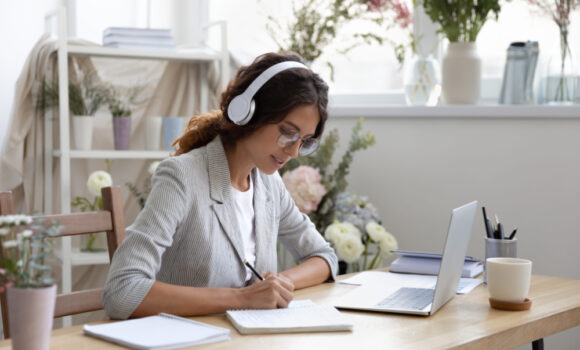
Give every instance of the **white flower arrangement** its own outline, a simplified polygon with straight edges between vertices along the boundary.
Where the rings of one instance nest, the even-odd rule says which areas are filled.
[[[87,186],[89,190],[93,195],[97,197],[101,197],[101,188],[111,186],[113,182],[111,175],[105,171],[100,170],[92,173],[88,176]]]
[[[1,288],[12,285],[18,288],[39,288],[51,285],[55,282],[50,275],[51,269],[45,262],[47,255],[51,248],[50,242],[46,238],[58,235],[60,227],[57,223],[50,223],[35,221],[32,217],[23,215],[13,215],[9,216],[0,216],[0,239],[1,243],[0,258],[0,274]]]

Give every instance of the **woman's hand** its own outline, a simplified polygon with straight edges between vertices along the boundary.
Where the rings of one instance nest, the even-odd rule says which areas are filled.
[[[284,308],[288,307],[289,302],[293,299],[294,286],[290,279],[280,274],[272,272],[267,272],[262,274],[264,280],[258,280],[248,287],[241,288],[239,297],[242,308],[255,309],[263,309]]]

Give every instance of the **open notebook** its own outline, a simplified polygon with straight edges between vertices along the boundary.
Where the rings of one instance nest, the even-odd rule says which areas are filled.
[[[142,318],[96,325],[84,325],[83,330],[85,334],[99,338],[135,349],[153,349],[158,350],[177,349],[197,345],[221,341],[230,339],[230,330],[172,315],[162,314]]]
[[[283,309],[255,310],[231,310],[226,312],[227,317],[238,330],[241,334],[274,333],[309,332],[340,331],[347,331],[352,330],[353,324],[342,314],[335,308],[329,305],[320,305],[316,304],[310,300],[295,300],[290,303],[288,308]]]

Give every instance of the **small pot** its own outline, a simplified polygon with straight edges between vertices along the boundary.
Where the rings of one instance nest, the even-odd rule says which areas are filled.
[[[75,149],[82,150],[90,150],[92,145],[93,124],[94,116],[80,116],[76,115],[72,117],[73,134],[73,138]]]
[[[12,349],[17,350],[47,350],[49,349],[56,297],[56,285],[43,288],[7,288],[7,298],[10,333],[12,341]]]
[[[129,116],[123,117],[113,117],[114,144],[115,150],[128,150],[130,146],[131,124],[131,117]]]

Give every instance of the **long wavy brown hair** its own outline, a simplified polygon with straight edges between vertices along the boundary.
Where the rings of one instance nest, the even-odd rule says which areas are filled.
[[[252,118],[248,124],[241,126],[234,124],[227,115],[227,108],[231,100],[236,96],[242,94],[251,83],[265,70],[275,64],[285,61],[296,61],[304,63],[301,57],[294,53],[266,53],[256,58],[252,64],[240,68],[221,96],[219,110],[215,110],[206,114],[194,116],[190,119],[184,133],[172,144],[178,148],[174,155],[179,155],[200,147],[204,146],[219,135],[225,145],[234,145],[239,140],[249,136],[258,129],[268,124],[275,124],[281,122],[293,108],[303,105],[317,105],[320,117],[314,136],[320,138],[327,120],[328,86],[320,76],[310,70],[298,68],[288,69],[277,74],[261,87],[254,97],[255,105],[255,110]]]

